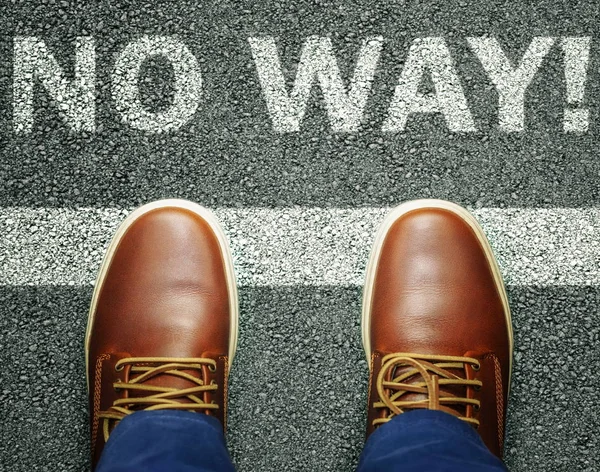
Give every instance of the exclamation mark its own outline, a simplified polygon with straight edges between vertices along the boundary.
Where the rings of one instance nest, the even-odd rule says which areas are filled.
[[[564,109],[564,132],[582,133],[587,132],[589,123],[589,110],[582,106],[584,98],[591,37],[567,37],[562,39],[562,46],[564,54],[567,97],[568,106]]]

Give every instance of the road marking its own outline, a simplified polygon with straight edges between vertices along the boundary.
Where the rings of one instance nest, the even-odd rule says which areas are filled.
[[[248,44],[274,130],[279,133],[294,133],[299,131],[315,85],[320,87],[323,103],[333,132],[356,133],[360,131],[384,46],[384,36],[372,36],[364,38],[352,66],[338,61],[339,47],[327,36],[309,36],[304,41],[295,66],[289,67],[290,55],[274,36],[248,37]],[[188,123],[202,104],[202,74],[196,57],[181,40],[174,36],[145,35],[126,44],[116,58],[111,78],[113,102],[124,123],[148,133],[174,132]],[[65,64],[60,64],[42,36],[15,36],[13,48],[13,128],[16,133],[30,134],[34,128],[34,99],[38,82],[55,103],[66,125],[74,132],[96,132],[96,62],[95,39],[89,35],[76,37],[73,79],[68,76]],[[391,133],[404,132],[411,114],[442,113],[450,131],[468,133],[477,131],[454,59],[444,36],[414,37],[407,54],[381,131]],[[496,90],[498,97],[498,126],[503,132],[519,132],[525,129],[525,94],[546,57],[558,41],[556,37],[534,37],[516,66],[497,39],[489,36],[465,38]],[[587,77],[591,36],[559,38],[563,52],[567,107],[564,114],[563,131],[581,133],[588,132],[590,110],[582,107]],[[159,55],[170,63],[173,73],[173,98],[170,106],[160,111],[150,111],[143,106],[138,85],[140,69],[145,59]],[[430,77],[434,91],[425,94],[420,90],[424,75]],[[232,78],[220,77],[228,83]]]
[[[376,229],[389,209],[385,208],[357,208],[349,209],[297,207],[272,209],[254,208],[224,208],[213,210],[221,222],[230,240],[239,286],[325,285],[340,286],[360,286]],[[517,208],[482,208],[473,211],[488,236],[497,256],[506,284],[513,285],[559,286],[566,285],[600,285],[600,208],[555,208],[551,209]],[[0,285],[88,285],[94,282],[105,249],[118,225],[131,210],[111,208],[15,208],[0,208]]]

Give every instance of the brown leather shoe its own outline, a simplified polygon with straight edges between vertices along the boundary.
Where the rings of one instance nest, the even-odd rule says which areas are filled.
[[[498,457],[502,458],[506,412],[510,382],[513,340],[509,305],[501,275],[490,246],[483,231],[473,216],[460,206],[440,200],[418,200],[403,204],[393,210],[383,223],[376,238],[368,266],[363,296],[362,335],[364,348],[370,365],[367,436],[379,425],[409,409],[422,408],[446,411],[473,425],[489,449]]]
[[[85,344],[92,454],[92,468],[96,465],[108,436],[120,419],[138,410],[175,409],[192,411],[217,416],[225,426],[227,408],[227,384],[229,368],[234,356],[237,340],[238,312],[237,291],[232,260],[224,234],[212,213],[196,204],[182,200],[162,200],[145,205],[131,213],[120,226],[107,251],[98,276],[90,308]]]

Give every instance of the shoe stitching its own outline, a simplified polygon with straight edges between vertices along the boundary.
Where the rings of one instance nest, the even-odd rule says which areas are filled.
[[[503,389],[500,363],[497,357],[494,353],[490,353],[485,356],[485,358],[491,357],[494,363],[496,390],[497,419],[498,421],[498,442],[501,452],[503,448],[503,439],[504,427],[503,422],[504,418],[503,411],[504,407],[503,402]]]
[[[95,451],[99,418],[98,416],[100,409],[102,382],[101,378],[103,361],[111,358],[109,354],[103,354],[97,357],[96,362],[94,384],[94,392],[93,413],[92,436],[91,440],[92,444],[92,458],[94,455]]]
[[[223,389],[223,423],[224,431],[226,431],[227,425],[227,405],[228,383],[228,356],[219,356],[219,359],[223,361],[224,365]]]
[[[373,382],[372,384],[374,370],[375,362],[375,358],[378,357],[377,353],[373,352],[371,356],[371,361],[369,379],[368,404],[369,410],[371,406],[371,405],[373,389],[372,388]],[[371,422],[369,421],[368,423],[370,427]]]

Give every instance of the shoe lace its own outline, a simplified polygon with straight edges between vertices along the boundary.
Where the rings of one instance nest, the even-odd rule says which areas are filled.
[[[382,358],[382,367],[376,381],[376,385],[380,400],[374,403],[374,408],[385,408],[389,410],[389,415],[384,418],[378,418],[373,421],[374,426],[387,422],[397,415],[408,409],[422,408],[445,411],[479,428],[479,420],[470,417],[469,409],[466,409],[466,417],[455,409],[445,405],[472,405],[471,410],[480,410],[480,401],[476,399],[458,396],[440,387],[462,386],[479,390],[483,383],[478,380],[469,380],[449,371],[448,369],[465,369],[469,363],[475,371],[480,369],[480,363],[476,358],[453,356],[427,355],[408,353],[391,353]],[[411,400],[402,400],[403,395],[411,393],[424,394],[426,398]],[[399,368],[400,374],[393,377]]]
[[[210,372],[216,372],[216,361],[206,358],[145,357],[131,357],[119,360],[115,366],[115,370],[122,371],[126,366],[130,366],[125,372],[125,380],[118,380],[112,384],[117,391],[125,391],[124,397],[117,399],[109,409],[99,413],[98,418],[103,420],[103,427],[104,441],[108,440],[111,422],[117,422],[136,411],[170,409],[195,411],[200,410],[216,410],[220,407],[215,402],[207,403],[198,396],[205,392],[217,390],[219,386],[213,381],[206,383],[202,372],[204,367],[208,367]],[[176,388],[142,384],[160,375],[170,375],[188,380],[196,385],[189,388]],[[201,378],[196,377],[181,370],[200,370]],[[130,391],[148,392],[148,396],[129,396]]]

